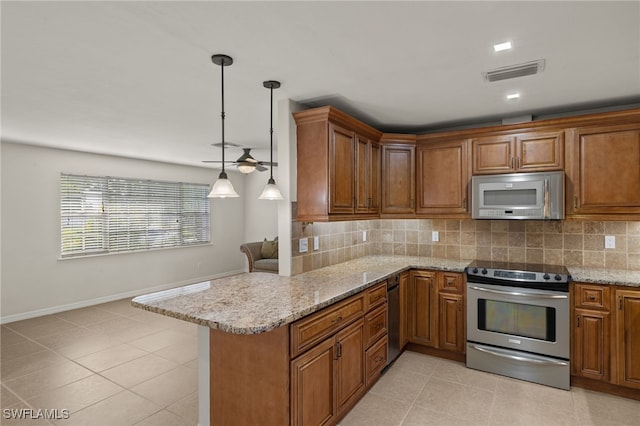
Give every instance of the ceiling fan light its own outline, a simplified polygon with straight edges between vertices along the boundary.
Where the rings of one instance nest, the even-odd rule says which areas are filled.
[[[226,173],[222,172],[219,177],[215,182],[212,187],[211,191],[208,196],[208,198],[234,198],[239,197],[238,193],[235,190],[231,182],[227,177]]]
[[[279,189],[275,183],[275,180],[271,178],[268,182],[263,191],[259,197],[259,199],[268,200],[283,200],[283,197]]]
[[[246,174],[252,173],[256,169],[255,164],[255,163],[248,162],[244,162],[238,163],[237,167],[240,172]]]

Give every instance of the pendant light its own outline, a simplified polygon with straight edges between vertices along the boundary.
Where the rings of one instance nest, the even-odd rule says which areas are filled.
[[[213,63],[221,67],[222,107],[221,113],[222,129],[222,170],[218,178],[212,187],[211,191],[208,196],[210,198],[232,198],[239,197],[225,171],[225,141],[224,122],[225,118],[224,103],[224,67],[229,66],[233,63],[233,59],[229,56],[222,54],[216,54],[211,57]]]
[[[264,81],[263,86],[270,90],[270,177],[267,184],[258,199],[271,200],[282,200],[283,198],[279,189],[277,186],[273,177],[273,89],[277,89],[281,86],[280,82],[271,80],[269,81]]]

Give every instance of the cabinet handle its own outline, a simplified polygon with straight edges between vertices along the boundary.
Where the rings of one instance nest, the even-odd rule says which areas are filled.
[[[460,301],[458,301],[458,311],[462,311],[462,302]]]
[[[514,157],[511,157],[510,160],[510,168],[512,168],[513,170],[514,166]]]
[[[386,296],[383,295],[381,294],[377,295],[372,301],[374,302]]]
[[[336,324],[342,321],[343,319],[343,317],[342,316],[338,316],[338,317],[332,320],[331,322],[332,324]]]
[[[595,301],[596,299],[595,295],[591,295],[587,298],[591,301]]]
[[[467,198],[464,198],[463,203],[463,209],[466,210],[467,210]]]
[[[383,323],[379,323],[375,325],[374,328],[375,330],[379,330],[383,328],[384,324]]]
[[[621,297],[619,297],[619,310],[623,310],[623,298]]]
[[[574,196],[574,208],[577,209],[578,207],[578,197],[576,196]]]
[[[576,327],[579,328],[580,328],[580,315],[577,315],[577,323]]]
[[[375,358],[375,362],[377,363],[381,363],[380,362],[384,361],[384,357],[383,356],[379,356]]]
[[[335,343],[334,344],[334,359],[337,360],[340,356],[340,344],[341,343],[337,342]]]
[[[342,346],[340,342],[337,342],[337,358],[340,358],[342,355]]]

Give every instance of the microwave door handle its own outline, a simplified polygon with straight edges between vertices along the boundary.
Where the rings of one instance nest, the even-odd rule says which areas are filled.
[[[550,210],[549,189],[549,180],[545,178],[544,183],[544,202],[543,213],[544,219],[549,219],[550,217]]]

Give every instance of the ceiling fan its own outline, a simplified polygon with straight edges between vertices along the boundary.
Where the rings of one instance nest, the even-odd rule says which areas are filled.
[[[242,148],[244,152],[237,160],[233,161],[225,161],[225,163],[230,163],[236,165],[239,171],[245,174],[251,173],[255,170],[262,171],[268,170],[268,168],[263,166],[267,165],[275,167],[278,164],[275,162],[259,161],[250,155],[251,148]],[[218,160],[204,160],[203,163],[222,163],[222,161]]]

